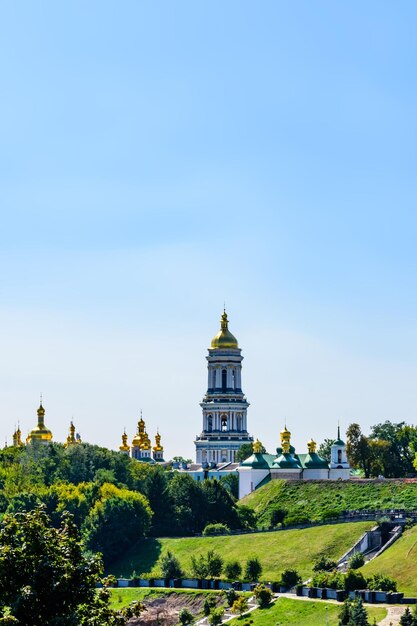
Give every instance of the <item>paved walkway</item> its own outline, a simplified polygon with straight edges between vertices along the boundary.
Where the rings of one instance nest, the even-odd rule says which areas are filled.
[[[392,626],[399,626],[401,616],[405,610],[405,606],[391,606],[393,605],[387,607],[388,612],[387,617],[378,623],[378,626],[390,626],[392,623]]]

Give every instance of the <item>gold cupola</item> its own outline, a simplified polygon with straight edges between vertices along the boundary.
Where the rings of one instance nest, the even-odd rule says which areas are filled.
[[[255,454],[261,454],[262,452],[263,447],[261,441],[260,443],[259,439],[255,439],[257,440],[252,444],[253,452]]]
[[[128,437],[125,430],[122,436],[122,444],[119,448],[120,451],[122,452],[129,453],[130,449],[130,448],[128,444]]]
[[[161,444],[161,436],[158,431],[157,434],[155,436],[155,446],[153,447],[153,451],[155,452],[159,452],[163,451],[164,448],[163,447]]]
[[[280,433],[282,450],[284,454],[288,454],[290,452],[290,448],[291,432],[287,429],[286,424],[284,428]]]
[[[221,326],[220,330],[215,337],[211,340],[211,349],[237,349],[239,348],[237,339],[233,335],[228,328],[228,318],[225,309],[221,318]]]
[[[46,428],[44,420],[45,410],[42,405],[42,399],[40,405],[37,411],[38,421],[37,425],[29,434],[26,440],[26,443],[30,443],[34,441],[39,441],[43,443],[48,443],[52,441],[52,432]]]
[[[18,427],[13,434],[13,446],[16,447],[22,447],[24,444],[21,439],[21,432],[19,424]]]
[[[143,445],[145,433],[145,422],[142,417],[142,410],[141,413],[141,417],[139,421],[138,422],[137,428],[137,432],[133,438],[132,441],[132,447],[140,447]]]
[[[311,454],[316,453],[317,444],[312,438],[308,441],[307,445],[308,449],[308,453]]]
[[[66,442],[63,447],[67,447],[70,445],[77,444],[81,443],[81,439],[79,435],[75,433],[75,427],[73,423],[73,421],[70,422],[69,434],[67,437]]]

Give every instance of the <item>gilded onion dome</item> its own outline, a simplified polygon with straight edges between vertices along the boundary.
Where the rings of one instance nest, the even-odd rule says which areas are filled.
[[[221,318],[221,326],[220,330],[215,337],[211,340],[211,349],[238,349],[238,342],[234,335],[229,331],[228,326],[228,318],[225,309]]]
[[[155,436],[155,446],[153,447],[153,451],[155,452],[159,452],[163,451],[164,448],[163,447],[161,444],[161,436],[158,431],[157,434]]]
[[[42,405],[42,400],[37,411],[38,421],[37,425],[29,434],[27,438],[26,442],[29,443],[35,440],[40,441],[47,443],[52,441],[52,432],[48,429],[46,427],[44,422],[45,410]]]
[[[122,437],[122,444],[123,445],[119,446],[119,450],[123,452],[129,452],[130,450],[130,448],[128,444],[128,437],[125,430],[124,431]]]

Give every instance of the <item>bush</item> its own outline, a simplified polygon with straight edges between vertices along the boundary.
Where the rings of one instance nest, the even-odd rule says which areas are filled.
[[[161,557],[160,562],[161,571],[163,578],[173,579],[174,578],[181,578],[184,574],[179,561],[178,558],[169,551]]]
[[[224,592],[228,606],[231,607],[235,601],[238,597],[238,594],[234,588],[230,588]]]
[[[348,570],[344,577],[344,587],[346,591],[352,591],[359,590],[367,588],[367,582],[365,578],[362,573],[355,570]]]
[[[209,626],[217,626],[221,625],[223,616],[224,614],[224,609],[219,607],[214,609],[213,610],[208,617]]]
[[[226,578],[233,581],[238,579],[241,575],[242,571],[242,567],[238,561],[230,561],[225,564],[224,569],[224,573]]]
[[[281,585],[288,588],[291,588],[298,584],[302,582],[301,577],[296,570],[292,569],[287,569],[282,572],[281,578]]]
[[[256,527],[257,521],[256,515],[253,509],[246,505],[241,505],[237,507],[237,512],[239,520],[239,524],[241,529],[251,529]]]
[[[325,571],[329,571],[333,570],[337,567],[337,563],[324,555],[320,555],[315,561],[312,569],[315,572]]]
[[[271,526],[276,526],[283,523],[285,518],[288,513],[288,511],[287,510],[282,508],[276,507],[271,510],[270,518],[270,522]]]
[[[365,562],[364,555],[360,552],[356,552],[349,557],[348,562],[348,567],[351,569],[357,569],[363,566]]]
[[[208,616],[216,606],[216,599],[215,595],[210,595],[205,598],[205,599],[203,607],[203,611],[205,616]]]
[[[233,604],[231,609],[232,613],[237,613],[241,615],[247,611],[248,609],[248,603],[247,599],[243,596],[239,596],[235,601]]]
[[[264,608],[268,606],[272,599],[272,593],[270,589],[264,585],[257,585],[254,590],[254,595],[260,608]]]
[[[380,574],[375,574],[367,580],[367,585],[368,589],[372,590],[389,591],[397,591],[397,584],[395,580],[390,577],[386,575]]]
[[[245,577],[247,580],[254,581],[258,580],[262,572],[262,567],[260,562],[257,557],[250,557],[247,561],[245,567]]]
[[[194,575],[199,578],[204,578],[208,577],[212,578],[220,576],[223,568],[223,558],[219,554],[210,549],[205,557],[202,553],[196,557],[192,554],[191,559],[191,569]]]
[[[185,607],[183,608],[182,608],[179,614],[179,620],[182,626],[187,626],[193,624],[194,620],[194,617],[189,610]]]
[[[230,534],[230,530],[226,524],[218,523],[211,523],[206,525],[203,531],[203,536],[208,536],[224,534]]]
[[[297,525],[307,524],[311,521],[310,520],[307,516],[303,515],[302,515],[292,514],[294,515],[290,515],[285,518],[285,522],[286,526]]]

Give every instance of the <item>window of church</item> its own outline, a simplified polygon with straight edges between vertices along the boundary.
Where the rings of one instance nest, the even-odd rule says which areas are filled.
[[[226,391],[227,387],[227,371],[228,370],[224,369],[222,371],[222,391]]]
[[[227,417],[226,415],[222,415],[221,420],[221,430],[223,431],[227,431]]]
[[[213,419],[212,415],[209,415],[207,419],[207,429],[210,433],[212,431],[213,427]]]

